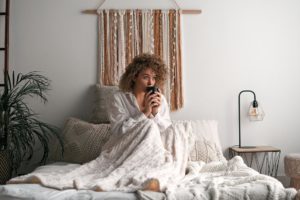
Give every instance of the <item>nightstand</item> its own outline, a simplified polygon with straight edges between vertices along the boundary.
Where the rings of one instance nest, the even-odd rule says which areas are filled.
[[[277,174],[280,156],[281,150],[277,148],[270,146],[256,146],[252,148],[239,148],[238,146],[234,146],[229,148],[229,154],[230,158],[231,158],[237,155],[242,157],[245,163],[250,167],[254,169],[263,174],[269,175],[270,176],[277,177]]]

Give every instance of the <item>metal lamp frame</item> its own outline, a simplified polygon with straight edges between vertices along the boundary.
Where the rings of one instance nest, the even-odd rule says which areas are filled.
[[[254,96],[253,105],[251,105],[255,108],[259,106],[258,105],[256,98],[256,95],[254,91],[250,90],[243,90],[239,93],[238,98],[238,113],[239,129],[239,148],[256,148],[253,146],[242,146],[241,143],[241,127],[240,112],[240,97],[242,93],[249,92],[253,94]]]

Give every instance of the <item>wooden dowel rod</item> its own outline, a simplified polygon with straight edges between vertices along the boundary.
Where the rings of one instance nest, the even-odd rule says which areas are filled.
[[[87,14],[97,14],[97,10],[93,9],[89,9],[87,10],[83,10],[82,13]]]
[[[201,14],[202,11],[200,10],[182,10],[182,14]]]
[[[190,10],[184,9],[186,10],[182,10],[182,14],[199,14],[203,11],[199,10]],[[88,10],[83,10],[82,13],[87,14],[97,14],[97,10],[93,9],[86,9]]]

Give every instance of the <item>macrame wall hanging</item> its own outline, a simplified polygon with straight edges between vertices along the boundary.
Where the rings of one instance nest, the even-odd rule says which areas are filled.
[[[118,85],[121,76],[124,72],[126,67],[136,55],[143,53],[153,53],[160,56],[166,64],[168,71],[168,76],[165,85],[162,89],[172,111],[177,110],[183,106],[182,78],[181,45],[181,33],[180,29],[181,21],[181,11],[176,1],[172,1],[176,4],[176,9],[166,10],[152,10],[148,9],[144,10],[136,9],[125,10],[115,9],[101,9],[103,2],[97,10],[98,18],[98,38],[99,44],[98,59],[99,83],[102,85]],[[188,13],[199,13],[199,10],[184,10]],[[88,13],[89,11],[84,12]]]

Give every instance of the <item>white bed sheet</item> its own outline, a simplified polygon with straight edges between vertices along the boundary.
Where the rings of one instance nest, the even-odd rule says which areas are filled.
[[[61,200],[93,200],[136,200],[137,198],[134,193],[112,192],[97,192],[89,190],[74,190],[76,189],[62,190],[62,191],[54,189],[44,187],[38,184],[10,184],[6,185],[0,185],[0,199],[3,200]]]
[[[97,192],[89,190],[78,190],[74,189],[62,190],[58,190],[42,186],[38,184],[9,184],[5,185],[0,185],[0,200],[60,200],[103,200],[117,200],[121,199],[128,200],[136,200],[137,198],[135,193],[113,192]],[[63,162],[58,162],[43,166],[38,169],[41,171],[48,171],[54,167],[58,168],[62,166],[67,166],[71,168],[75,168],[79,164],[74,164]]]

